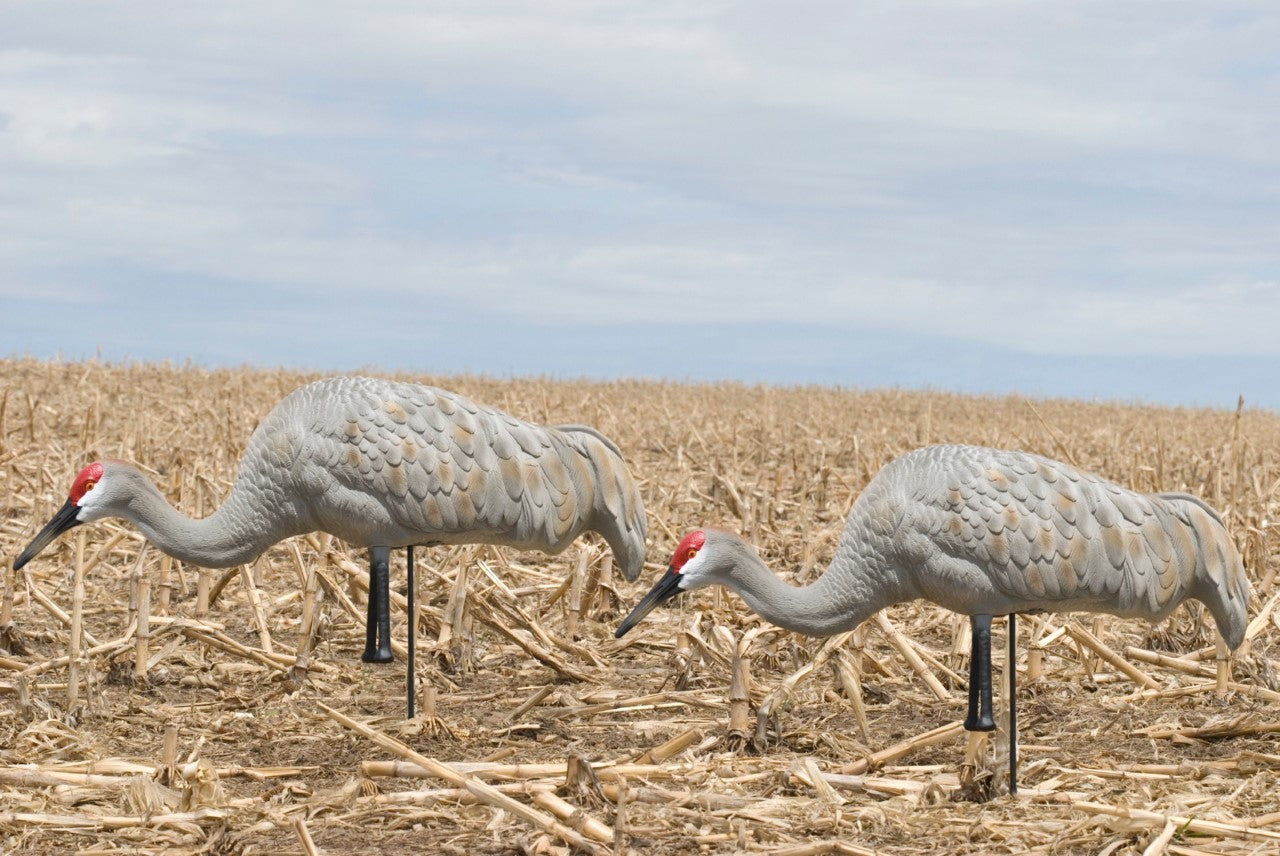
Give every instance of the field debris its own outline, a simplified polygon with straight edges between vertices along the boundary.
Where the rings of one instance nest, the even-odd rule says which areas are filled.
[[[634,585],[622,581],[603,542],[584,538],[557,557],[473,545],[418,550],[417,681],[425,711],[403,720],[407,624],[403,551],[392,557],[393,664],[363,664],[367,556],[323,533],[288,540],[244,567],[210,572],[165,557],[123,520],[81,526],[15,574],[11,561],[62,502],[71,477],[95,457],[135,461],[185,514],[207,516],[229,489],[243,443],[277,399],[314,376],[296,372],[1,359],[0,432],[0,851],[36,854],[381,854],[386,852],[600,854],[1235,853],[1280,852],[1280,562],[1269,532],[1280,510],[1280,414],[1242,408],[1230,411],[905,392],[698,384],[417,377],[540,423],[593,423],[619,443],[643,489],[651,534],[645,573]],[[895,455],[934,441],[1014,447],[1067,460],[1138,490],[1195,492],[1223,512],[1254,585],[1246,643],[1230,662],[1215,648],[1212,622],[1198,605],[1179,608],[1163,625],[1083,615],[1026,616],[1018,650],[1021,777],[1018,797],[1008,796],[1002,731],[979,743],[965,769],[966,625],[931,603],[900,604],[832,640],[803,638],[767,625],[724,590],[688,594],[617,641],[612,630],[658,575],[681,534],[697,525],[737,530],[794,583],[811,582],[831,558],[849,505],[872,475]]]

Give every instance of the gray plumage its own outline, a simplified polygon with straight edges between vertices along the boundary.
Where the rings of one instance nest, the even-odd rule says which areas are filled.
[[[111,516],[129,518],[163,552],[204,567],[226,567],[250,561],[281,539],[316,530],[326,531],[353,545],[391,547],[425,544],[485,543],[558,553],[586,530],[602,534],[627,580],[636,578],[642,565],[646,524],[641,497],[616,445],[595,430],[582,426],[543,427],[527,423],[448,391],[421,385],[363,377],[338,377],[309,383],[283,398],[263,420],[248,441],[232,489],[221,507],[207,519],[193,520],[177,512],[136,468],[122,461],[102,461],[81,472],[77,486],[94,472],[94,489],[70,497],[67,526]],[[58,532],[39,536],[18,560],[24,564]]]
[[[812,635],[829,635],[852,628],[883,607],[921,597],[968,616],[1038,611],[1089,611],[1160,621],[1188,597],[1205,603],[1228,644],[1235,649],[1244,637],[1249,589],[1240,555],[1217,514],[1200,500],[1185,494],[1138,494],[1065,464],[1030,454],[970,446],[942,445],[915,450],[887,464],[854,502],[830,567],[814,584],[797,589],[779,580],[748,545],[730,533],[696,529],[678,547],[664,596],[644,601],[619,629],[620,636],[658,602],[678,592],[717,583],[736,590],[754,611],[781,627]],[[703,543],[692,546],[690,539],[700,532]]]

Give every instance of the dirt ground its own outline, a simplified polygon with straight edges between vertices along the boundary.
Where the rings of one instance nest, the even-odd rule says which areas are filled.
[[[650,523],[646,568],[637,583],[623,582],[601,540],[585,537],[557,557],[481,546],[418,549],[418,718],[404,719],[406,662],[362,664],[367,555],[321,534],[280,543],[248,567],[211,572],[166,559],[123,520],[76,528],[15,575],[11,562],[62,502],[73,477],[91,459],[117,456],[140,464],[184,514],[208,515],[228,491],[244,441],[276,400],[311,376],[291,372],[0,360],[0,552],[6,573],[0,625],[0,852],[40,854],[555,853],[586,849],[601,853],[1280,853],[1280,561],[1268,537],[1280,500],[1280,415],[1244,407],[1237,412],[905,392],[689,384],[418,377],[539,423],[592,423],[619,443],[641,485]],[[1021,616],[1018,631],[1019,795],[1008,795],[1005,722],[966,767],[967,621],[927,602],[897,605],[836,640],[810,639],[769,627],[727,591],[697,591],[615,641],[615,626],[663,570],[682,533],[709,524],[741,532],[787,580],[811,582],[831,559],[848,506],[875,472],[895,455],[931,442],[968,442],[1022,449],[1070,461],[1137,490],[1189,490],[1220,509],[1241,550],[1253,588],[1250,637],[1220,681],[1211,617],[1194,603],[1161,624],[1086,615]],[[997,678],[1006,680],[1005,622],[993,629]],[[403,550],[392,562],[393,590],[406,590]],[[407,641],[405,610],[393,605],[393,639]],[[75,622],[84,630],[73,666],[67,661]],[[448,765],[446,780],[408,760]]]

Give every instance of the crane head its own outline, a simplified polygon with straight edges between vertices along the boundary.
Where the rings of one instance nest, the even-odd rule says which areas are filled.
[[[64,532],[84,522],[97,518],[92,513],[93,507],[100,504],[94,501],[103,493],[99,488],[105,472],[104,463],[94,462],[82,469],[73,482],[66,501],[14,562],[14,570],[19,569],[42,551],[47,545]]]
[[[707,533],[699,528],[690,532],[682,539],[672,556],[667,570],[648,593],[622,622],[615,633],[615,638],[620,638],[656,607],[672,599],[682,592],[708,584],[710,580],[702,579],[697,570],[705,563],[700,560],[707,542]]]

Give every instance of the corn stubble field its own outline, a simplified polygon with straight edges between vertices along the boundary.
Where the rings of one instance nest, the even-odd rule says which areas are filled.
[[[419,549],[419,718],[404,721],[404,551],[392,559],[394,664],[362,664],[367,554],[323,535],[289,540],[246,567],[212,572],[170,561],[121,520],[76,528],[14,577],[12,560],[63,501],[71,479],[87,461],[110,455],[138,462],[185,514],[205,516],[223,499],[255,422],[309,374],[37,361],[0,360],[0,552],[5,565],[0,662],[0,850],[7,853],[694,853],[1280,853],[1280,587],[1268,528],[1280,502],[1280,417],[1274,414],[899,392],[659,383],[417,377],[538,423],[590,422],[618,441],[641,485],[651,528],[644,576],[627,585],[594,535],[555,557],[484,547]],[[1220,509],[1239,544],[1253,588],[1249,639],[1227,680],[1217,678],[1212,619],[1194,603],[1154,630],[1143,621],[1061,615],[1023,617],[1018,650],[1022,794],[1008,797],[1002,730],[961,788],[968,622],[930,603],[900,604],[834,641],[799,637],[764,624],[729,592],[701,591],[653,615],[621,641],[612,630],[662,570],[679,536],[696,525],[718,525],[744,534],[788,580],[810,582],[831,559],[849,504],[876,471],[897,454],[936,441],[1020,448],[1073,462],[1137,490],[1190,490]],[[996,674],[1004,682],[1004,627],[996,622]]]

